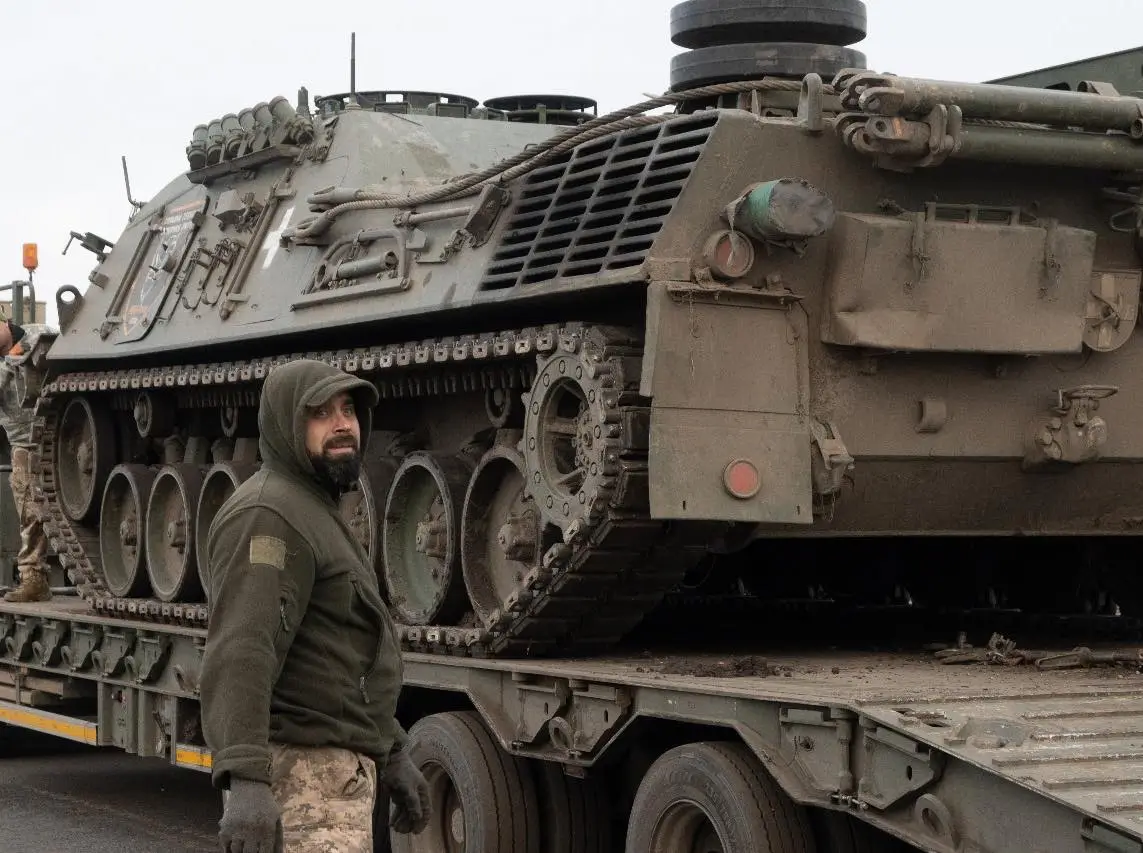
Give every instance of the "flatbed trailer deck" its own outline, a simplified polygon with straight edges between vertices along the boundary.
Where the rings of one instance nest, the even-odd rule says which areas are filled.
[[[929,654],[823,650],[804,653],[730,656],[646,652],[573,660],[494,660],[405,653],[406,686],[400,712],[407,727],[428,717],[475,712],[502,751],[563,768],[570,777],[649,778],[644,771],[670,749],[698,742],[738,742],[756,758],[756,773],[771,776],[785,793],[815,816],[845,814],[876,830],[871,847],[836,841],[817,850],[889,850],[891,835],[919,849],[938,851],[1143,851],[1143,677],[1136,668],[1111,666],[1042,671],[1031,665],[944,665]],[[197,770],[210,770],[210,757],[197,726],[197,676],[206,633],[201,629],[96,616],[88,602],[64,596],[46,604],[0,604],[0,721],[95,745],[110,746]],[[627,810],[635,793],[613,800]]]

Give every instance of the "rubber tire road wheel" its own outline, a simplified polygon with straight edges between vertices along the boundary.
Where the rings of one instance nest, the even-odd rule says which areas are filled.
[[[418,836],[390,832],[392,853],[444,853],[449,850],[446,841],[456,824],[453,818],[462,816],[465,853],[534,853],[540,849],[539,811],[534,781],[528,762],[506,753],[491,737],[477,713],[466,711],[435,714],[421,719],[411,727],[409,748],[412,759],[428,779],[432,800],[432,813],[427,827]],[[442,807],[448,798],[457,803],[456,813],[445,814]]]
[[[625,851],[629,853],[687,853],[693,849],[694,840],[686,838],[704,818],[718,838],[724,853],[817,853],[807,811],[792,801],[776,784],[752,754],[742,744],[727,742],[690,743],[667,751],[651,766],[638,788],[630,814]]]
[[[541,852],[546,853],[612,853],[613,849],[610,803],[607,786],[601,776],[593,775],[583,779],[568,776],[559,763],[536,759],[533,763],[542,818]]]

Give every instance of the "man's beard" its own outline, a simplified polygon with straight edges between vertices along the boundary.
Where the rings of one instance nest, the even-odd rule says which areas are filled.
[[[326,443],[321,455],[310,455],[311,462],[316,473],[319,477],[342,489],[349,487],[356,483],[360,474],[361,460],[356,441],[351,439],[334,439]],[[339,455],[335,457],[328,454],[330,448],[354,447],[354,452],[349,455]]]

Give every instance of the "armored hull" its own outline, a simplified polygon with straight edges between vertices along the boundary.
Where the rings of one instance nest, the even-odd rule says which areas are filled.
[[[88,289],[60,291],[61,334],[31,358],[27,385],[42,414],[43,484],[53,549],[100,612],[202,625],[210,618],[202,540],[222,500],[258,466],[256,411],[260,383],[277,363],[317,357],[372,380],[382,394],[361,480],[344,507],[377,569],[409,649],[476,655],[576,654],[610,648],[671,594],[887,599],[922,591],[929,601],[1131,611],[1137,598],[1131,574],[1086,571],[1103,540],[1120,536],[1127,555],[1143,512],[1140,343],[1134,332],[1142,276],[1138,248],[1139,101],[1109,93],[1062,93],[917,80],[850,69],[836,75],[764,76],[687,88],[608,117],[556,110],[564,124],[536,124],[454,102],[406,98],[404,115],[331,98],[313,115],[305,103],[203,128],[188,150],[191,168],[141,209],[92,274]],[[1045,595],[1035,581],[1041,566],[1062,560],[1082,595]],[[946,577],[968,559],[979,577]],[[1030,551],[1025,536],[1047,537],[1048,551]]]

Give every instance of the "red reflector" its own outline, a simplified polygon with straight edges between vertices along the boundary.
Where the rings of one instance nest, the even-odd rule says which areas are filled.
[[[724,471],[724,485],[728,492],[736,498],[745,499],[751,498],[759,492],[761,485],[760,473],[754,464],[748,460],[740,459],[731,462]]]

